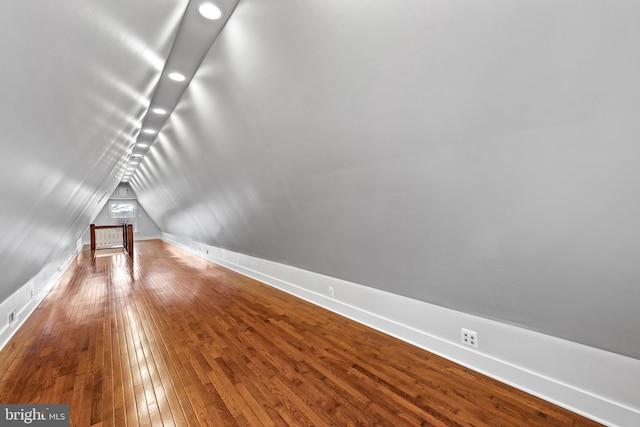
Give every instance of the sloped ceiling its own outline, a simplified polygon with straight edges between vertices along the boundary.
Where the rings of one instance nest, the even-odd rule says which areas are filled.
[[[640,354],[635,328],[640,322],[639,298],[640,259],[639,140],[640,8],[639,2],[565,1],[412,1],[242,0],[131,180],[139,199],[162,230],[206,243],[352,281],[638,358]]]
[[[2,82],[0,104],[0,302],[29,280],[50,261],[74,245],[120,181],[121,170],[127,159],[170,49],[187,2],[172,0],[77,0],[51,1],[0,1],[0,77]]]
[[[179,37],[195,3],[184,0],[0,1],[0,234],[0,302],[76,242],[120,180],[131,175],[131,185],[148,213],[163,231],[524,327],[637,358],[640,354],[636,333],[640,287],[639,167],[640,53],[639,1],[570,0],[561,2],[425,0],[242,0],[213,45],[193,45]],[[146,114],[154,102],[164,102],[163,76],[178,44],[177,57],[191,53],[195,77],[173,92],[180,100],[162,120]],[[141,141],[140,130],[149,123],[161,132]],[[145,157],[123,177],[132,152]],[[232,10],[236,0],[221,2]]]

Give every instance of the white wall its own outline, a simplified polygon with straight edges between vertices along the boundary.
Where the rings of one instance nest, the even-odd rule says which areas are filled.
[[[55,286],[65,271],[75,259],[78,253],[82,248],[82,240],[78,241],[66,248],[55,258],[41,269],[39,273],[4,300],[0,302],[0,351],[4,346],[26,320],[32,312],[47,295],[51,289]],[[7,320],[9,313],[13,311],[15,314],[15,322],[10,324]]]
[[[140,240],[159,239],[161,234],[160,230],[144,209],[142,205],[138,202],[136,211],[137,223],[137,227],[134,232],[134,240]],[[109,214],[110,212],[110,201],[127,200],[138,201],[135,194],[131,189],[129,197],[119,196],[118,189],[122,187],[130,189],[128,185],[124,184],[120,184],[116,189],[93,221],[94,225],[111,225]],[[83,244],[90,245],[90,235],[88,225],[82,237]]]
[[[3,87],[0,104],[0,276],[0,302],[4,301],[69,253],[67,248],[74,245],[120,180],[119,171],[124,167],[133,139],[139,131],[141,113],[148,108],[148,100],[160,75],[163,62],[172,46],[172,38],[186,5],[187,0],[141,0],[133,2],[126,0],[71,0],[59,2],[28,2],[0,1],[0,75],[8,84]]]
[[[163,231],[222,248],[333,277],[639,359],[640,341],[635,338],[640,320],[640,222],[640,143],[640,56],[638,52],[640,2],[588,0],[550,1],[382,0],[273,0],[241,1],[132,180],[132,186],[152,218]]]
[[[163,240],[181,247],[201,257],[212,261],[396,337],[530,393],[610,426],[625,426],[634,427],[640,425],[640,360],[634,359],[494,321],[357,284],[200,243],[184,237],[163,233]],[[478,348],[463,347],[460,337],[462,327],[478,332]]]

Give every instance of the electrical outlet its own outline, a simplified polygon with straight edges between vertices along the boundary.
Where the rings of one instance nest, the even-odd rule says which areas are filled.
[[[478,336],[477,332],[462,328],[461,331],[461,342],[466,345],[476,348],[478,348]]]
[[[335,297],[334,288],[335,287],[329,287],[328,289],[329,297],[333,298]]]
[[[15,309],[8,314],[8,324],[10,325],[14,323],[15,321]]]
[[[35,298],[34,297],[34,291],[35,290],[31,289],[31,299]]]
[[[209,250],[207,248],[206,253],[207,254],[209,254]]]

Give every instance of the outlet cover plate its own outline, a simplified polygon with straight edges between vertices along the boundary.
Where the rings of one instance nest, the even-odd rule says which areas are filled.
[[[461,342],[465,345],[470,346],[476,348],[478,348],[478,335],[476,331],[469,330],[462,327],[461,332]]]

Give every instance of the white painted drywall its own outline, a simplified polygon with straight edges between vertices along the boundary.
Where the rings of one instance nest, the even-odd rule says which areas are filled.
[[[576,412],[610,426],[635,426],[640,424],[640,395],[637,388],[640,383],[640,360],[627,357],[501,323],[357,284],[196,242],[180,236],[162,233],[163,240],[202,257],[396,337]],[[478,333],[478,349],[461,345],[460,337],[461,327],[470,329]],[[333,288],[333,297],[328,291]]]
[[[634,339],[640,319],[640,262],[639,189],[640,177],[640,99],[639,2],[567,1],[560,2],[518,1],[405,0],[401,1],[249,0],[241,1],[131,182],[139,198],[161,230],[223,248],[334,277],[639,359],[640,341]]]
[[[120,174],[160,74],[188,0],[142,0],[133,2],[126,0],[65,0],[57,2],[0,1],[0,77],[4,83],[0,99],[0,266],[0,302],[4,301],[59,260],[68,256],[68,251],[82,235],[120,181]]]
[[[160,239],[161,231],[149,216],[142,205],[138,202],[135,194],[128,185],[121,183],[115,190],[105,205],[95,218],[92,224],[99,225],[111,225],[109,214],[110,212],[110,202],[121,200],[131,200],[137,202],[137,208],[136,212],[137,222],[137,228],[134,234],[134,240],[139,240]],[[129,197],[124,198],[118,195],[118,188],[130,188]],[[90,234],[88,226],[83,235],[82,240],[85,245],[90,244]]]

